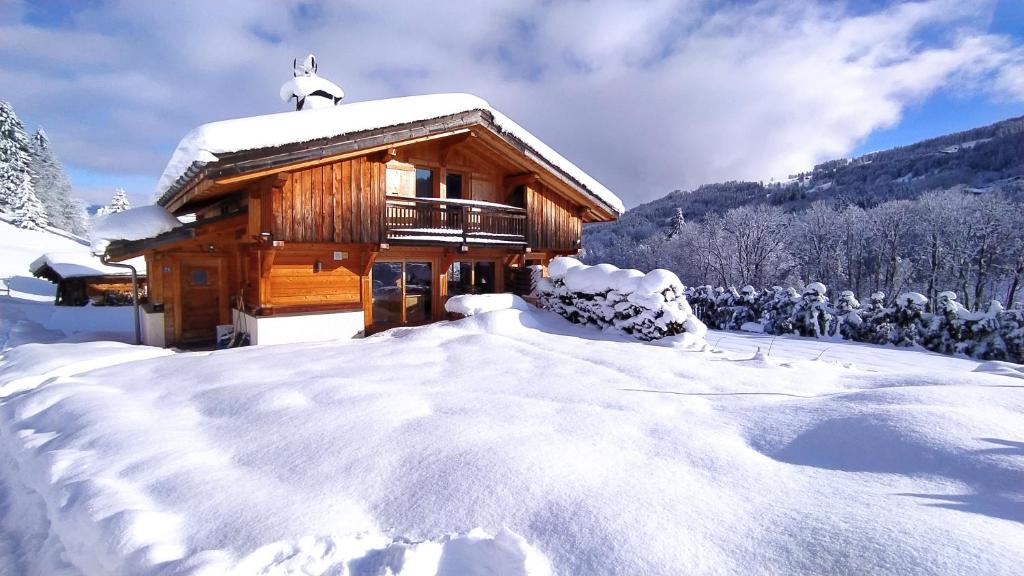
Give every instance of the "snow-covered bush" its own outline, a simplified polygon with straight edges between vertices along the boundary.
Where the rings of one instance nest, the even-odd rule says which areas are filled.
[[[821,337],[829,333],[829,327],[833,317],[829,310],[829,300],[826,295],[827,289],[821,282],[812,282],[806,286],[801,297],[796,303],[793,316],[793,325],[798,334],[802,336]]]
[[[833,314],[834,320],[830,327],[829,334],[852,340],[857,339],[864,323],[860,315],[861,304],[851,290],[843,290],[836,301]]]
[[[794,333],[795,329],[793,320],[797,303],[801,298],[794,288],[785,288],[774,286],[771,292],[771,296],[763,306],[761,321],[764,326],[764,332],[771,334],[783,334]]]
[[[615,328],[642,340],[651,340],[688,333],[696,342],[703,340],[707,328],[694,314],[687,300],[684,287],[675,274],[666,270],[654,270],[645,274],[637,270],[623,269],[607,264],[587,266],[572,258],[560,257],[554,259],[549,266],[549,278],[537,286],[541,305],[575,323],[595,326],[602,329]]]
[[[915,291],[902,294],[889,306],[883,292],[874,292],[862,304],[850,290],[841,292],[834,305],[829,303],[826,286],[815,282],[808,285],[802,296],[792,288],[775,287],[759,292],[746,285],[742,290],[698,286],[686,292],[695,314],[712,329],[753,330],[770,334],[796,334],[813,337],[833,337],[882,345],[919,346],[944,354],[961,354],[981,359],[1024,363],[1024,306],[1007,311],[995,300],[983,311],[972,312],[959,303],[955,292],[942,292],[937,295],[932,313],[928,311],[929,299]]]

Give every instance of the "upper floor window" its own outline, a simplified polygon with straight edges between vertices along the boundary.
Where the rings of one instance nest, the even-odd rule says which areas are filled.
[[[446,173],[446,197],[454,199],[463,199],[463,182],[461,174],[453,173]]]
[[[433,170],[425,168],[416,168],[416,197],[425,198],[434,197],[434,174]]]

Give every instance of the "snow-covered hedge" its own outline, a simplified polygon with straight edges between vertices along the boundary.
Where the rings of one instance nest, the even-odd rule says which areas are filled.
[[[826,286],[816,282],[808,285],[802,293],[790,288],[775,287],[759,292],[748,286],[740,290],[699,286],[687,290],[687,296],[697,316],[714,329],[751,330],[757,325],[768,334],[796,334],[813,337],[828,336],[863,342],[904,346],[920,346],[943,354],[964,354],[981,359],[1002,360],[1024,363],[1024,309],[1005,310],[999,302],[993,301],[984,312],[970,312],[957,301],[955,292],[943,292],[938,295],[933,312],[929,312],[929,300],[922,294],[911,292],[902,294],[887,306],[885,294],[876,291],[862,304],[851,291],[843,291],[833,304],[828,297]]]
[[[637,270],[618,268],[609,264],[586,266],[574,258],[558,257],[549,264],[549,277],[538,283],[537,294],[542,306],[561,315],[575,323],[618,329],[641,340],[653,340],[665,337],[687,334],[696,342],[702,341],[706,333],[706,327],[694,314],[686,298],[686,289],[675,274],[666,270],[654,270],[645,274]]]

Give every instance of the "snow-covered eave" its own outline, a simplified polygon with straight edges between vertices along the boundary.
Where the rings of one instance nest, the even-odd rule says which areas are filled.
[[[199,228],[233,218],[246,217],[245,212],[232,212],[227,214],[200,220],[196,220],[149,238],[134,240],[118,240],[110,241],[105,248],[105,253],[109,260],[115,262],[121,262],[142,255],[145,251],[163,247],[195,239]]]
[[[238,175],[262,169],[272,168],[310,159],[355,152],[383,146],[400,144],[405,141],[477,125],[484,126],[529,159],[593,202],[600,211],[613,219],[624,212],[624,207],[618,197],[577,167],[506,117],[491,108],[475,108],[456,113],[340,134],[309,140],[216,154],[207,150],[200,150],[193,155],[198,159],[191,162],[174,181],[158,192],[157,205],[168,206],[202,181],[230,175]]]

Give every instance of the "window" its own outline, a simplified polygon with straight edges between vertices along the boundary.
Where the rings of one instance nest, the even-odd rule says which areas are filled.
[[[193,269],[191,272],[191,286],[204,286],[208,284],[208,272],[204,269]]]
[[[447,173],[446,178],[446,198],[461,199],[463,198],[462,187],[462,175],[454,173]]]
[[[430,262],[422,262],[401,261],[399,262],[375,262],[372,268],[371,277],[373,287],[372,296],[372,312],[373,324],[380,326],[404,324],[416,324],[430,321],[432,302],[432,266]]]
[[[486,294],[495,292],[495,261],[462,261],[453,263],[447,272],[448,297],[466,294]]]
[[[429,198],[434,196],[434,175],[433,170],[424,168],[416,168],[416,197],[423,198]]]

